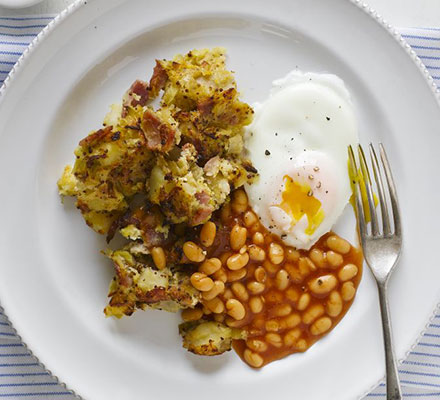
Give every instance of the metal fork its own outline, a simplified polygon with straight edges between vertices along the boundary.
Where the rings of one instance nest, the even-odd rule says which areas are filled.
[[[382,223],[380,224],[377,211],[371,178],[364,152],[359,144],[358,149],[360,169],[358,169],[352,146],[348,148],[350,170],[353,181],[355,198],[355,204],[358,226],[364,257],[374,276],[377,284],[382,321],[385,352],[386,370],[387,400],[400,400],[402,397],[393,345],[389,306],[387,296],[387,285],[392,272],[397,263],[401,250],[402,242],[401,221],[396,190],[390,166],[383,145],[379,144],[380,155],[386,180],[391,206],[393,225],[392,229],[381,172],[374,147],[370,144],[369,149],[380,209]],[[368,202],[364,204],[362,197],[361,186],[363,184]],[[370,233],[365,216],[368,211],[371,221]]]

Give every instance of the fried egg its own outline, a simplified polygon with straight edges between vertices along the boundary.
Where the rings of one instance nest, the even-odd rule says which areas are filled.
[[[358,129],[354,110],[349,93],[342,80],[335,75],[327,74],[305,73],[293,71],[284,78],[275,81],[269,97],[265,102],[254,105],[255,114],[252,124],[248,127],[245,137],[245,145],[250,159],[259,172],[259,180],[246,188],[250,204],[266,228],[283,239],[286,244],[301,249],[309,249],[322,235],[331,230],[350,199],[351,191],[347,165],[347,146],[358,144]]]

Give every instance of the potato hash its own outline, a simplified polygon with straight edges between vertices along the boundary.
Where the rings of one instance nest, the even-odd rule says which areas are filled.
[[[117,317],[128,316],[138,309],[152,308],[175,312],[180,309],[193,308],[201,301],[201,292],[191,284],[190,277],[195,269],[184,255],[182,244],[197,233],[197,227],[209,220],[214,212],[227,202],[231,191],[256,179],[257,171],[243,155],[243,128],[252,121],[253,108],[240,100],[233,74],[225,68],[225,48],[191,50],[186,55],[177,55],[171,60],[157,60],[149,82],[136,80],[123,96],[122,102],[112,105],[109,113],[105,116],[102,127],[82,139],[74,152],[75,164],[66,166],[58,184],[60,196],[73,196],[87,224],[95,231],[106,236],[108,243],[118,232],[128,240],[124,249],[102,252],[113,262],[115,273],[109,292],[110,301],[105,310],[105,315]],[[232,338],[243,338],[243,332],[218,323],[210,322],[204,325],[199,322],[181,326],[180,331],[184,339],[184,346],[194,352],[207,355],[219,354],[231,348]],[[152,106],[158,99],[159,107]]]

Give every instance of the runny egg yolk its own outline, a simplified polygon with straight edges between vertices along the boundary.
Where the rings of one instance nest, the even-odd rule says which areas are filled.
[[[281,208],[285,213],[291,217],[291,229],[305,215],[308,221],[308,225],[305,231],[307,235],[313,234],[317,228],[322,222],[324,218],[321,201],[314,197],[311,189],[309,185],[296,182],[289,176],[287,174],[284,178],[284,189],[282,193],[282,202],[276,206]]]

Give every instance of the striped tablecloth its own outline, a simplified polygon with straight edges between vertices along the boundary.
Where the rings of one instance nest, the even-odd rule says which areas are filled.
[[[9,323],[3,309],[0,308],[0,398],[16,399],[23,398],[30,398],[40,400],[52,399],[69,400],[77,399],[69,390],[39,364],[26,346],[22,344],[20,339]],[[406,359],[402,361],[399,370],[405,399],[419,398],[424,399],[440,399],[440,307],[434,317],[427,325],[418,342],[409,353]],[[39,32],[43,28],[52,20],[52,14],[42,16],[12,17],[0,17],[0,85],[2,84],[10,70],[26,47]],[[439,86],[440,84],[440,28],[402,28],[401,33],[423,61]],[[385,388],[382,382],[368,394],[364,399],[385,399]]]

